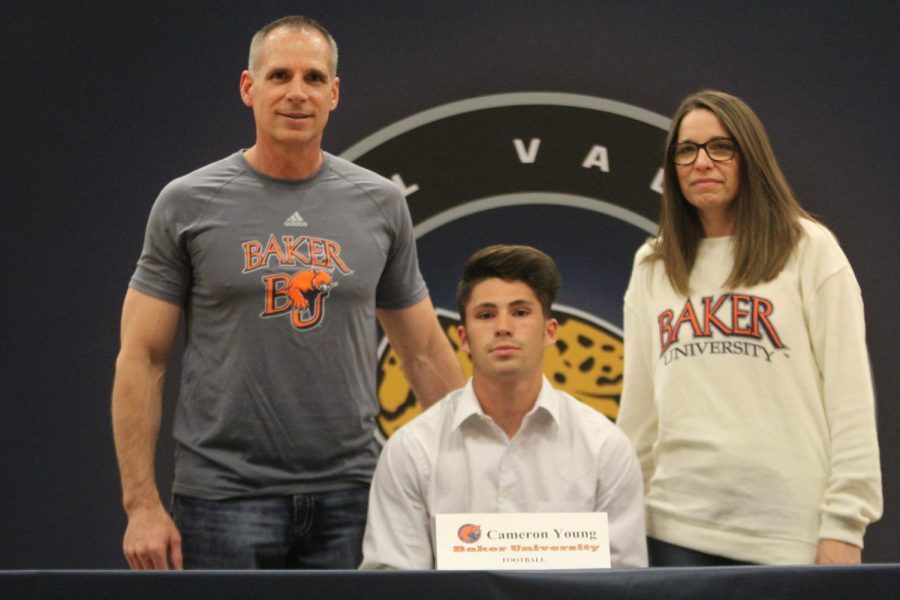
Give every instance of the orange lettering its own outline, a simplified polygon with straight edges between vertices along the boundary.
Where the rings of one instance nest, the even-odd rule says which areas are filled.
[[[351,273],[351,271],[343,262],[340,258],[341,246],[337,243],[326,239],[325,246],[325,251],[327,255],[329,264],[333,262],[342,273],[347,274]]]
[[[755,337],[760,338],[759,329],[759,322],[761,321],[768,336],[776,348],[783,348],[784,346],[774,327],[767,318],[773,311],[773,307],[770,301],[763,298],[754,297],[753,303],[754,321],[754,333]]]
[[[295,259],[304,265],[309,265],[310,261],[308,257],[299,252],[300,247],[307,241],[307,238],[303,236],[297,238],[287,235],[282,237],[286,252],[288,253],[289,263],[291,265],[295,264]]]
[[[257,241],[251,241],[243,244],[245,255],[245,262],[244,273],[248,272],[262,266],[260,250],[261,250],[261,244]]]
[[[261,316],[265,317],[278,315],[284,313],[292,308],[292,303],[288,296],[288,285],[290,277],[284,274],[277,274],[261,278],[265,286],[265,310]],[[283,299],[282,303],[278,303],[278,299]]]
[[[700,336],[702,332],[690,299],[688,299],[680,316],[674,326],[676,339],[677,339],[678,331],[683,323],[688,322],[690,323],[694,331],[695,335]]]
[[[282,253],[282,250],[277,240],[274,235],[271,235],[265,249],[262,260],[263,265],[267,265],[270,256],[274,254],[282,264],[289,264],[289,258]]]
[[[718,311],[727,296],[724,295],[719,297],[714,306],[709,307],[713,297],[707,297],[703,298],[704,308],[704,335],[707,336],[711,335],[710,325],[714,326],[727,336],[733,332],[728,327],[717,318],[715,313]]]
[[[660,336],[661,354],[663,354],[672,343],[677,340],[677,335],[671,324],[673,316],[673,312],[670,310],[666,310],[659,315],[658,320]]]
[[[750,311],[742,310],[741,307],[741,303],[750,303],[750,296],[746,295],[740,295],[732,294],[732,327],[734,335],[751,336],[751,330],[748,323],[748,328],[741,328],[740,323],[740,319],[750,315]]]

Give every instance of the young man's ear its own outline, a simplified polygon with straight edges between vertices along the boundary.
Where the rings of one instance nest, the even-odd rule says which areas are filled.
[[[558,336],[558,321],[553,318],[546,320],[545,327],[545,346],[549,346],[555,344],[557,340]]]
[[[465,326],[463,325],[457,326],[457,331],[460,341],[461,347],[467,354],[471,356],[471,352],[468,343]]]

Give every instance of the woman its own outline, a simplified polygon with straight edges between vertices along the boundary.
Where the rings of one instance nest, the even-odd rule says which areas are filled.
[[[638,251],[625,301],[625,380],[618,423],[634,443],[644,471],[651,565],[859,563],[865,526],[881,517],[882,503],[873,393],[865,344],[862,298],[851,267],[832,234],[799,206],[776,162],[762,123],[742,100],[721,92],[703,91],[684,99],[675,116],[668,136],[660,233]]]

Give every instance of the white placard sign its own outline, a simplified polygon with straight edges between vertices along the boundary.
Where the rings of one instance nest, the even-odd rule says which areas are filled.
[[[610,567],[610,557],[607,513],[462,513],[462,514],[436,514],[435,530],[436,550],[436,568],[440,570],[561,569],[590,569]]]

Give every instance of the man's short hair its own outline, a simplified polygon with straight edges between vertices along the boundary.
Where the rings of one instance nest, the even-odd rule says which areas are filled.
[[[466,310],[472,291],[477,284],[487,279],[497,278],[509,281],[522,281],[530,287],[541,304],[544,318],[548,320],[551,316],[551,307],[557,296],[561,283],[561,276],[555,263],[549,256],[537,249],[529,246],[501,244],[489,246],[478,251],[469,258],[464,265],[462,277],[457,288],[457,304],[462,324],[466,322]]]
[[[284,28],[298,30],[313,30],[321,34],[330,45],[330,74],[333,78],[337,74],[338,56],[338,48],[335,40],[325,27],[310,17],[300,15],[284,16],[268,24],[255,33],[251,40],[248,61],[248,70],[255,75],[257,71],[260,50],[265,39],[270,33],[278,29]]]

